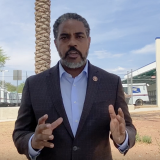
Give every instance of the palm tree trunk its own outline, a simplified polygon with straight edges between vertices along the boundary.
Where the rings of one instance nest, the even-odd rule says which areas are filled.
[[[35,73],[37,74],[42,72],[50,68],[51,57],[50,52],[50,9],[51,1],[49,0],[36,0],[35,5],[35,26],[36,36],[35,34],[36,40],[36,45],[35,50],[36,48],[35,55]]]

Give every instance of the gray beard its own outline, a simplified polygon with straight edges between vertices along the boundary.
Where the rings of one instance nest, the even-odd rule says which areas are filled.
[[[59,55],[61,59],[60,61],[62,65],[66,66],[67,67],[72,69],[76,69],[81,67],[85,65],[87,61],[88,51],[87,52],[85,57],[82,57],[82,53],[81,56],[81,61],[77,63],[67,61],[64,57],[63,58],[59,52]]]
[[[85,59],[84,59],[77,63],[71,62],[66,61],[68,60],[62,59],[60,60],[62,65],[64,65],[69,68],[74,69],[79,68],[85,65],[87,60]]]

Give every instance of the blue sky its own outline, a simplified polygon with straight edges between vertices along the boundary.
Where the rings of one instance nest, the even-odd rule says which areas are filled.
[[[51,3],[51,59],[51,66],[55,65],[59,59],[58,54],[54,46],[54,42],[52,28],[54,22],[58,17],[64,13],[71,12],[77,13],[85,17],[90,25],[91,31],[91,44],[88,58],[92,64],[123,77],[128,71],[137,69],[156,60],[155,57],[155,38],[160,36],[160,0],[136,0],[94,0],[90,1],[84,0],[79,1],[73,0],[52,0]],[[24,78],[26,70],[28,75],[34,74],[34,63],[35,41],[35,33],[34,0],[0,0],[0,45],[11,60],[7,61],[5,69],[10,71],[4,75],[12,75],[12,70],[16,70],[18,69],[23,70]]]

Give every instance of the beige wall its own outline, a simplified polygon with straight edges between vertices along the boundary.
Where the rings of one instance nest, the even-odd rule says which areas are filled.
[[[157,104],[159,108],[160,106],[160,37],[156,38],[156,77],[157,91]]]
[[[149,86],[147,86],[147,91],[151,91],[156,90],[156,84],[156,83]]]
[[[13,121],[11,120],[16,120],[17,118],[19,107],[0,107],[0,121],[8,121],[6,120],[11,121],[9,120]]]

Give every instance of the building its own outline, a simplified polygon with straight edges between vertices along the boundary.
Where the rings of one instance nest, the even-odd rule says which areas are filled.
[[[136,70],[131,73],[127,73],[129,74],[124,76],[124,80],[122,82],[123,84],[127,84],[127,83],[128,76],[131,82],[128,83],[146,83],[147,85],[148,94],[149,98],[149,103],[152,104],[157,104],[158,107],[160,107],[160,37],[158,37],[155,39],[156,43],[156,62],[153,62],[142,67]]]

